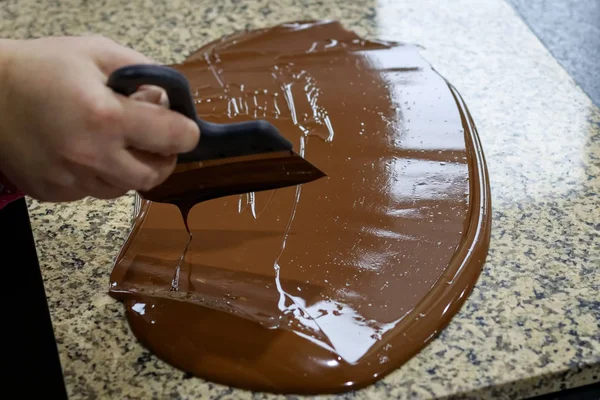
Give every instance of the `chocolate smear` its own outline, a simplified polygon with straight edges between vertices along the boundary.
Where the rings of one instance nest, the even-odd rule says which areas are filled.
[[[188,223],[194,238],[191,242],[177,206],[141,201],[130,236],[116,261],[111,277],[110,294],[124,302],[130,327],[140,342],[162,359],[184,371],[220,383],[260,391],[309,394],[343,392],[367,386],[401,366],[427,344],[448,324],[473,288],[487,255],[491,225],[490,192],[484,157],[474,123],[459,93],[422,59],[415,46],[365,40],[332,21],[304,21],[228,36],[204,46],[175,68],[184,73],[192,85],[199,117],[216,123],[266,118],[294,143],[299,154],[328,174],[312,184],[206,200],[189,210]],[[181,258],[178,290],[170,292],[175,268]]]

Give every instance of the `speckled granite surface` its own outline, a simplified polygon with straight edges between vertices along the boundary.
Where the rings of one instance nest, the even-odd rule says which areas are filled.
[[[136,0],[62,1],[0,1],[0,32],[5,38],[92,32],[103,34],[133,47],[164,63],[179,61],[204,42],[236,29],[269,25],[294,19],[323,18],[339,19],[347,26],[367,36],[419,43],[425,47],[424,56],[460,90],[470,108],[480,132],[489,167],[493,196],[493,237],[488,261],[478,284],[465,306],[441,336],[397,372],[370,388],[340,398],[494,398],[517,399],[600,380],[600,133],[600,113],[507,4],[499,0],[456,0],[447,5],[435,0],[410,1],[398,0],[329,1],[285,0],[279,2],[226,0],[220,2],[171,0],[167,1]],[[113,398],[117,399],[272,398],[267,395],[238,391],[189,377],[158,360],[137,344],[129,332],[121,305],[106,295],[111,263],[127,234],[133,202],[131,195],[113,202],[85,201],[61,206],[30,202],[31,215],[68,389],[72,399]]]

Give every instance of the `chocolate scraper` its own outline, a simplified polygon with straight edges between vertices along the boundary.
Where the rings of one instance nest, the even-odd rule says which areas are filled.
[[[225,196],[273,189],[307,183],[327,175],[293,151],[292,143],[282,136],[275,126],[264,120],[256,120],[234,123],[220,124],[204,121],[197,117],[193,99],[188,82],[184,75],[172,68],[164,66],[143,64],[126,66],[113,72],[109,77],[107,85],[116,92],[126,96],[133,94],[143,85],[159,86],[166,90],[169,100],[171,109],[195,121],[200,128],[200,138],[197,147],[190,152],[178,155],[176,168],[173,174],[162,184],[149,191],[139,193],[145,198],[152,201],[191,206],[198,202]]]

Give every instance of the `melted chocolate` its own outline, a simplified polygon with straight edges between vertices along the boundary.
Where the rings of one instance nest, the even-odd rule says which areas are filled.
[[[250,155],[198,162],[192,162],[178,165],[165,182],[149,191],[140,193],[145,199],[158,202],[172,204],[178,207],[184,222],[188,236],[188,241],[176,267],[171,287],[172,292],[178,290],[179,278],[182,264],[192,239],[192,234],[188,222],[188,215],[192,208],[198,203],[212,199],[237,194],[243,194],[253,191],[261,191],[299,185],[326,176],[319,170],[292,151],[281,151]]]
[[[329,176],[306,185],[215,199],[200,203],[189,212],[189,226],[194,236],[182,263],[179,292],[169,292],[173,272],[189,238],[176,206],[143,201],[137,211],[133,229],[116,262],[111,278],[111,294],[125,302],[128,320],[135,336],[159,357],[185,371],[218,382],[261,391],[293,393],[322,393],[348,391],[370,384],[399,367],[435,337],[459,309],[475,283],[486,257],[490,231],[490,199],[486,168],[475,126],[459,94],[421,58],[414,46],[364,40],[333,22],[300,22],[229,36],[203,47],[177,68],[187,76],[195,92],[199,117],[220,123],[253,118],[267,119],[295,144],[299,153]]]

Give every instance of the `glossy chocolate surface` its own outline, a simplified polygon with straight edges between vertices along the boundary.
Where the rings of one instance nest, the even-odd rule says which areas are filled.
[[[366,386],[401,366],[439,333],[461,306],[477,279],[487,254],[490,229],[490,204],[487,172],[475,126],[459,94],[420,57],[415,46],[363,40],[334,21],[293,23],[227,37],[203,47],[176,68],[187,76],[194,90],[199,117],[214,122],[242,121],[251,118],[268,119],[296,146],[295,150],[328,176],[306,185],[203,201],[190,211],[188,221],[194,239],[189,240],[179,209],[172,205],[140,201],[131,233],[116,262],[111,278],[111,294],[125,302],[130,326],[139,340],[161,358],[181,369],[210,380],[255,390],[290,393],[317,393],[340,392]],[[170,291],[175,266],[181,265],[178,290]]]

